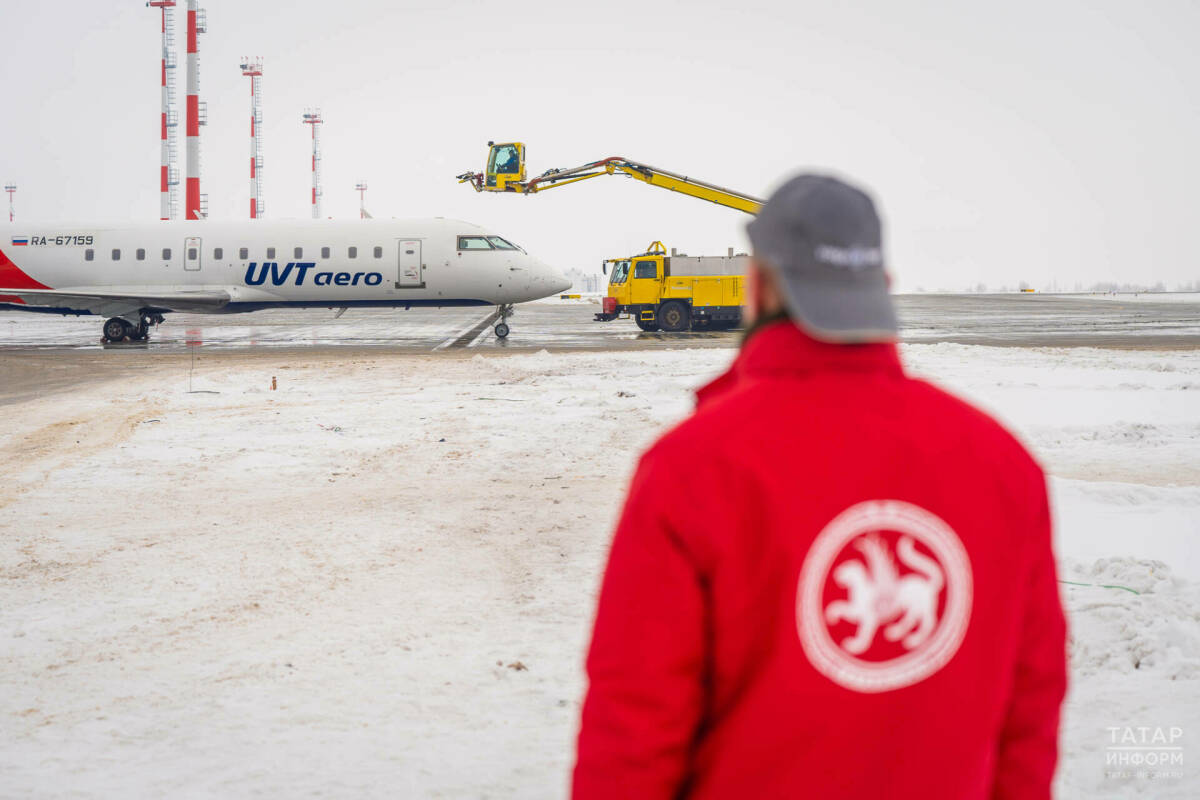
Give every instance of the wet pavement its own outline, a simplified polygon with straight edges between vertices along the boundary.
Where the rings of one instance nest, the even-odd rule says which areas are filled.
[[[395,310],[385,309],[350,310],[336,318],[333,310],[272,310],[233,315],[171,314],[152,334],[150,343],[105,346],[100,343],[101,319],[0,311],[0,352],[63,350],[135,350],[168,353],[202,348],[206,350],[309,349],[356,347],[422,352],[468,351],[476,348],[518,350],[598,350],[735,346],[741,332],[643,333],[629,320],[593,321],[598,303],[567,301],[524,304],[509,321],[512,332],[507,340],[498,340],[493,333],[494,308],[468,308]],[[1011,295],[903,295],[896,298],[906,341],[914,343],[950,342],[1003,346],[1200,347],[1200,297],[1116,300],[1081,296]]]
[[[903,295],[896,298],[905,341],[913,343],[951,342],[995,346],[1200,347],[1200,294],[1164,295],[1154,300],[1152,295],[1137,295],[1122,299],[1083,295],[1006,294],[1002,295]]]

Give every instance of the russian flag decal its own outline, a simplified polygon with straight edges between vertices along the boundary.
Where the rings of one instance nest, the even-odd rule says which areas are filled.
[[[28,237],[24,236],[18,237],[14,236],[11,240],[12,246],[28,246]]]

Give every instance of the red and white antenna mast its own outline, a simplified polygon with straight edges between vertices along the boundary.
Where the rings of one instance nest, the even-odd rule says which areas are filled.
[[[161,69],[161,137],[160,180],[160,220],[168,220],[176,218],[178,205],[177,189],[179,178],[177,164],[177,146],[174,129],[178,124],[178,113],[176,109],[175,70],[177,63],[174,41],[174,10],[177,4],[175,0],[150,0],[146,6],[160,9],[162,18],[161,32],[162,40]]]
[[[367,217],[365,206],[365,193],[368,187],[366,180],[360,182],[356,185],[356,189],[360,194],[360,219],[366,219]]]
[[[186,151],[185,220],[201,219],[207,216],[207,198],[200,192],[200,127],[207,124],[207,106],[199,101],[199,71],[198,34],[206,32],[206,15],[204,10],[197,7],[197,0],[187,0],[186,120]]]
[[[324,123],[319,109],[307,109],[303,115],[303,123],[311,125],[312,135],[312,218],[317,219],[321,218],[321,199],[323,192],[321,185],[321,160],[319,127]]]
[[[9,219],[10,223],[14,221],[15,215],[15,211],[13,199],[14,193],[16,192],[18,187],[14,184],[9,183],[4,186],[4,191],[8,193],[9,197]]]
[[[263,216],[265,210],[262,195],[262,174],[263,162],[261,138],[262,114],[262,99],[261,95],[263,66],[261,58],[252,59],[246,58],[241,65],[242,74],[251,79],[251,108],[250,131],[251,140],[250,161],[250,218],[254,219]]]

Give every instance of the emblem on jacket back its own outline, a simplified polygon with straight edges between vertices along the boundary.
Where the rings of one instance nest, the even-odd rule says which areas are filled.
[[[797,627],[804,652],[816,669],[839,685],[859,692],[880,692],[899,688],[924,680],[947,664],[961,643],[969,621],[972,599],[972,573],[969,559],[959,537],[943,520],[921,507],[901,501],[881,500],[859,503],[838,515],[816,537],[802,567],[797,593]]]
[[[900,562],[916,572],[902,577],[888,547],[876,533],[854,540],[853,547],[861,551],[866,561],[850,560],[842,562],[833,572],[833,581],[849,591],[849,599],[832,601],[825,609],[826,623],[833,624],[845,619],[859,626],[855,635],[840,642],[842,648],[857,656],[869,648],[884,621],[897,619],[883,629],[883,636],[890,641],[901,640],[909,651],[926,640],[936,625],[939,595],[944,584],[944,574],[937,562],[918,552],[911,537],[899,537],[897,552]]]

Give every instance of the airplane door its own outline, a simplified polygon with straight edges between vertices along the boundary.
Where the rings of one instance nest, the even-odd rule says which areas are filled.
[[[184,247],[184,269],[190,271],[197,271],[201,269],[201,237],[186,237]]]
[[[396,283],[397,288],[424,288],[422,254],[422,240],[400,240],[398,250],[398,273],[399,277]]]

